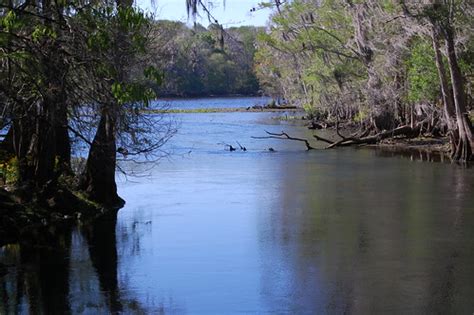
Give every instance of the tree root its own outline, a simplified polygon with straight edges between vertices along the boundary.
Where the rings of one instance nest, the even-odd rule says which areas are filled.
[[[371,136],[366,136],[356,137],[354,136],[346,137],[341,134],[338,127],[336,128],[336,132],[341,139],[334,141],[321,137],[317,135],[312,135],[316,139],[325,142],[330,145],[325,148],[328,149],[338,147],[357,145],[374,144],[378,143],[382,140],[396,136],[415,137],[419,135],[421,129],[422,123],[419,123],[413,127],[407,125],[401,126],[391,130],[387,131],[383,131]]]

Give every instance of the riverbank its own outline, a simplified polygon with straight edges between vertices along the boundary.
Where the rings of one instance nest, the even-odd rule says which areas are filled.
[[[400,155],[407,155],[411,156],[412,153],[422,153],[431,156],[431,155],[438,156],[437,160],[450,160],[450,146],[449,137],[435,137],[428,134],[426,135],[419,131],[411,134],[397,134],[397,131],[392,134],[388,131],[381,131],[378,135],[369,136],[360,131],[360,127],[352,122],[341,123],[337,125],[333,122],[309,120],[299,115],[295,115],[289,116],[287,115],[274,118],[283,121],[293,121],[296,125],[304,126],[313,131],[313,137],[316,139],[307,139],[309,140],[316,141],[325,145],[327,149],[334,148],[339,146],[352,146],[359,147],[374,148],[380,151],[386,151],[393,154],[400,153]],[[324,130],[330,133],[329,137],[320,137],[319,130]],[[363,141],[357,142],[368,138],[370,141]]]
[[[161,114],[165,113],[174,114],[197,114],[220,113],[254,113],[258,112],[277,113],[288,113],[288,115],[274,117],[275,120],[284,121],[293,121],[302,126],[306,126],[310,129],[322,129],[331,130],[334,134],[334,142],[338,137],[335,124],[328,122],[318,122],[312,121],[306,118],[306,113],[302,108],[294,106],[275,106],[271,105],[259,106],[258,105],[244,108],[240,107],[232,108],[215,108],[169,109],[150,109],[145,112],[152,114]],[[446,137],[438,137],[438,138],[422,136],[408,138],[401,136],[394,136],[380,141],[374,144],[360,144],[359,146],[371,147],[388,151],[394,154],[399,151],[401,155],[405,155],[410,151],[415,153],[424,152],[431,156],[431,154],[438,156],[443,156],[442,160],[449,159],[450,151],[449,139]],[[358,127],[351,123],[341,123],[339,127],[339,132],[343,134],[353,134]]]
[[[54,183],[49,183],[43,190],[32,193],[30,189],[24,188],[15,189],[14,191],[8,191],[4,188],[0,188],[0,247],[7,244],[19,242],[22,240],[29,240],[40,239],[51,231],[73,224],[79,221],[86,222],[97,218],[115,209],[107,209],[87,199],[78,192],[71,190],[65,185]]]
[[[374,143],[368,143],[352,144],[355,146],[360,147],[373,148],[379,151],[385,151],[393,156],[394,155],[398,155],[412,157],[415,155],[427,156],[426,160],[431,160],[432,155],[436,161],[446,161],[450,160],[450,151],[451,149],[448,137],[435,137],[424,135],[422,135],[407,137],[403,135],[395,135],[387,138],[378,140]],[[332,127],[331,130],[333,130],[336,138],[341,139],[337,134],[352,134],[355,130],[352,128],[343,128],[336,132],[336,127]]]
[[[383,149],[415,149],[441,153],[448,154],[450,149],[449,144],[449,139],[446,137],[437,138],[419,137],[414,138],[397,138],[385,139],[376,146]]]
[[[304,115],[304,110],[295,106],[251,106],[253,107],[241,108],[204,108],[182,109],[148,109],[142,112],[150,114],[156,114],[171,113],[180,114],[203,113],[225,113],[262,112],[291,112],[293,113],[300,112]]]

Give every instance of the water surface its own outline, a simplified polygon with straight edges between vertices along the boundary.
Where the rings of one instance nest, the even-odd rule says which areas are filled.
[[[160,108],[164,106],[168,106],[173,109],[179,109],[186,110],[204,108],[245,108],[253,106],[261,106],[268,105],[272,99],[268,97],[224,97],[226,98],[218,97],[207,97],[203,98],[185,98],[175,99],[171,98],[167,99],[162,99],[152,102],[151,106]]]
[[[473,314],[474,304],[474,172],[451,164],[420,162],[397,156],[383,157],[375,150],[347,149],[306,151],[303,143],[270,139],[257,140],[250,137],[265,135],[265,130],[309,138],[311,133],[307,129],[273,119],[274,113],[215,113],[211,114],[179,114],[181,128],[166,149],[174,153],[145,177],[119,178],[119,192],[128,203],[119,213],[87,227],[75,227],[68,231],[53,232],[47,246],[34,247],[11,245],[0,250],[0,262],[5,265],[8,273],[0,278],[0,313],[149,314],[382,314]],[[246,147],[247,151],[227,151],[225,144],[237,146],[236,141]]]

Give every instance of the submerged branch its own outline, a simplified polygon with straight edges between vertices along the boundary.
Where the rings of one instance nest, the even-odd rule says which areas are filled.
[[[307,139],[297,138],[289,136],[288,134],[282,131],[281,133],[272,133],[268,131],[264,131],[270,136],[261,136],[263,137],[252,136],[253,139],[271,139],[290,140],[304,142],[306,146],[307,150],[312,150],[316,148],[312,147]]]

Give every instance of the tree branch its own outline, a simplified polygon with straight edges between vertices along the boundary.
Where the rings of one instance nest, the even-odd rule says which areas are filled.
[[[269,138],[284,140],[290,140],[304,142],[306,146],[307,150],[311,150],[316,149],[310,145],[309,141],[305,139],[292,137],[290,136],[286,133],[282,131],[281,133],[272,133],[265,130],[265,132],[270,136],[266,136],[260,137],[252,136],[253,139],[271,139]]]

